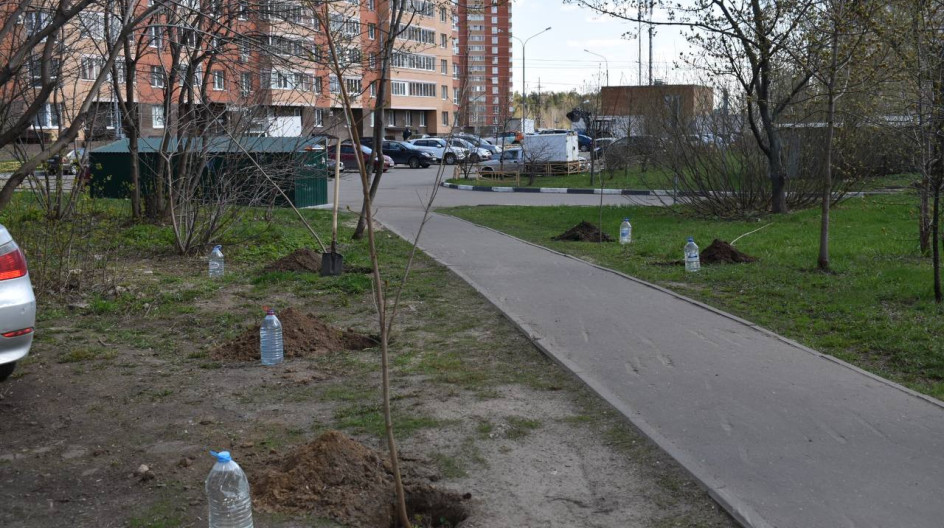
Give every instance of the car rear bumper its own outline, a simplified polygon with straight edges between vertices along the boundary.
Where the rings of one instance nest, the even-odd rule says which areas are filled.
[[[36,307],[35,298],[28,274],[23,277],[0,282],[0,334],[32,329],[35,325]],[[0,364],[16,361],[27,355],[30,349],[33,336],[33,331],[25,334],[12,337],[7,337],[0,335]]]

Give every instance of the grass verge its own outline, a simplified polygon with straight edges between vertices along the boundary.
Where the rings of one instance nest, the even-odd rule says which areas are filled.
[[[647,280],[754,322],[811,347],[938,398],[944,398],[944,345],[938,337],[944,332],[944,308],[933,301],[931,260],[919,254],[916,229],[916,199],[910,194],[849,199],[832,210],[830,248],[831,272],[817,271],[819,211],[808,210],[751,221],[712,221],[687,217],[684,210],[650,207],[606,207],[603,211],[605,231],[616,239],[621,218],[629,215],[634,227],[632,245],[561,242],[550,239],[583,220],[597,224],[597,208],[557,207],[480,207],[451,209],[448,213],[581,258]],[[738,240],[736,248],[761,260],[751,264],[704,266],[699,274],[687,274],[681,265],[668,264],[681,259],[686,236],[693,236],[703,249],[715,238],[729,241],[762,227],[760,231]]]

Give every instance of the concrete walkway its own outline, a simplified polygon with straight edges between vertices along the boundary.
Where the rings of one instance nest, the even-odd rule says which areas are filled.
[[[448,216],[432,215],[419,242],[423,250],[464,278],[515,322],[541,348],[582,379],[691,472],[740,523],[753,527],[944,527],[944,405],[721,312],[643,282]],[[390,191],[378,200],[378,221],[411,241],[422,216],[419,191],[393,175]],[[462,193],[482,197],[506,193]],[[440,204],[459,199],[441,196]],[[357,198],[344,194],[353,205]]]

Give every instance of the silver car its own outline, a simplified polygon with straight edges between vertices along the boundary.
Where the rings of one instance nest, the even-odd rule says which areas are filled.
[[[0,224],[0,382],[12,375],[16,362],[28,354],[33,336],[36,311],[36,303],[28,272],[27,263],[25,257],[6,228]]]

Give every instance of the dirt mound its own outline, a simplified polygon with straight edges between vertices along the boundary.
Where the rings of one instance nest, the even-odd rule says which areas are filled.
[[[310,249],[306,248],[301,248],[286,256],[273,262],[266,267],[264,271],[297,271],[318,273],[321,269],[321,254]]]
[[[313,315],[300,312],[292,308],[288,308],[277,314],[282,325],[284,357],[304,357],[320,355],[337,350],[360,350],[378,345],[377,339],[357,333],[351,329],[343,330],[329,325]],[[260,324],[254,325],[235,339],[211,351],[211,358],[241,361],[256,361],[260,358],[259,341]]]
[[[744,254],[725,241],[714,239],[712,243],[700,253],[700,262],[703,264],[728,263],[747,263],[756,261],[757,258]]]
[[[601,233],[597,226],[585,221],[583,221],[565,232],[553,238],[553,240],[570,241],[599,242],[610,242],[615,241],[605,233]]]
[[[316,440],[301,446],[284,456],[271,459],[263,470],[250,476],[255,508],[268,512],[310,512],[318,516],[329,517],[347,526],[377,528],[396,526],[395,502],[396,498],[391,470],[387,461],[376,452],[337,431],[328,431]],[[411,517],[421,515],[423,519],[438,519],[436,523],[428,526],[453,526],[467,516],[459,496],[423,485],[409,487],[407,504]]]

